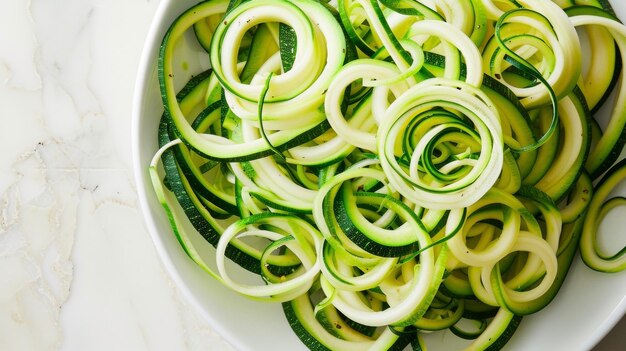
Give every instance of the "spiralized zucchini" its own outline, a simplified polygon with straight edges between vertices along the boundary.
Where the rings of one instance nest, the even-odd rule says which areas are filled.
[[[169,218],[174,234],[189,257],[214,278],[238,293],[254,299],[281,303],[294,333],[312,350],[379,350],[426,349],[421,333],[448,329],[468,342],[467,350],[502,349],[524,316],[541,310],[557,295],[579,246],[583,261],[596,271],[615,272],[626,269],[626,248],[606,253],[597,242],[599,223],[613,208],[626,204],[624,197],[607,198],[626,175],[626,162],[616,163],[626,140],[626,89],[621,88],[626,50],[626,30],[606,1],[486,0],[339,0],[335,6],[313,0],[207,0],[180,14],[164,37],[158,63],[164,110],[158,136],[160,147],[149,168],[155,191]],[[197,73],[179,92],[180,78],[175,73],[182,42],[211,68]],[[594,116],[606,101],[613,101],[612,113],[604,130]],[[198,248],[198,237],[215,247],[213,257]],[[232,268],[229,259],[245,269],[247,274]],[[594,50],[583,52],[581,41]]]

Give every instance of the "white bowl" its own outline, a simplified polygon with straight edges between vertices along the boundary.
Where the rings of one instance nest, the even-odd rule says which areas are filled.
[[[159,255],[167,271],[189,300],[201,313],[210,325],[238,350],[245,351],[270,350],[306,350],[291,330],[285,319],[280,305],[253,301],[231,292],[211,278],[187,257],[173,235],[164,212],[153,192],[148,173],[149,164],[157,149],[157,127],[163,111],[156,72],[156,62],[161,39],[172,21],[187,8],[195,4],[198,0],[163,0],[158,9],[146,42],[138,74],[134,99],[132,142],[134,168],[140,203],[147,226]],[[523,319],[519,329],[507,345],[506,350],[590,350],[620,320],[626,311],[626,274],[603,274],[591,271],[577,257],[561,290],[553,302],[544,310]],[[459,340],[449,332],[432,334],[428,339],[429,350],[451,350]],[[190,67],[186,74],[206,64],[192,55],[188,59]],[[612,1],[621,18],[626,19],[626,2]],[[623,227],[616,222],[603,226],[624,235]]]

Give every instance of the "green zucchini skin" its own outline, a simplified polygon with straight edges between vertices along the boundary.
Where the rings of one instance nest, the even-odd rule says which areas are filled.
[[[610,254],[600,251],[595,239],[599,224],[609,211],[626,203],[626,198],[608,196],[626,177],[626,161],[618,161],[626,141],[626,91],[620,85],[626,51],[626,32],[607,0],[519,0],[495,4],[490,1],[438,1],[434,8],[421,1],[387,0],[340,0],[336,5],[312,0],[205,1],[179,15],[164,37],[158,59],[158,75],[164,111],[157,136],[160,148],[149,169],[155,189],[183,251],[213,278],[251,299],[280,303],[292,331],[310,350],[426,350],[422,334],[447,330],[469,342],[468,350],[503,350],[524,317],[547,307],[561,289],[578,249],[589,268],[605,273],[626,270],[626,248]],[[189,79],[180,90],[178,50],[194,50],[211,68]],[[229,259],[259,279],[259,285],[242,284],[226,272]],[[598,53],[589,57],[591,68],[584,69],[577,28],[584,32]],[[616,99],[606,128],[595,116],[616,88]],[[215,257],[205,257],[198,238],[215,247]],[[462,327],[467,319],[480,324],[475,330]],[[608,57],[606,70],[597,64],[601,55]]]

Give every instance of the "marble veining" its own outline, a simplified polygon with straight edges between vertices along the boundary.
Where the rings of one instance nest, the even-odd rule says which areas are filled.
[[[0,105],[2,109],[2,129],[0,167],[0,350],[232,350],[187,304],[160,265],[139,211],[130,166],[130,111],[136,71],[145,35],[157,5],[154,1],[17,0],[0,4]]]
[[[25,350],[233,350],[187,303],[160,264],[138,208],[136,190],[132,177],[130,153],[130,129],[131,103],[138,62],[148,28],[158,4],[156,0],[12,0],[0,2],[0,114],[1,118],[0,159],[0,350],[18,351]]]

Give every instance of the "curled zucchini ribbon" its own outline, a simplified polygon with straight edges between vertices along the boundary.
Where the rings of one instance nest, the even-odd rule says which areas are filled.
[[[449,80],[445,79],[430,79],[414,86],[392,103],[387,110],[378,133],[377,151],[380,156],[382,166],[389,178],[390,183],[395,186],[402,195],[419,206],[437,210],[466,207],[477,201],[494,185],[502,169],[503,157],[503,144],[498,112],[488,97],[480,90],[462,82]],[[395,150],[402,150],[403,154],[398,158]],[[447,153],[450,157],[433,157]],[[444,147],[448,150],[436,152]]]
[[[448,329],[466,341],[466,350],[502,349],[524,317],[548,306],[562,285],[579,248],[583,261],[594,270],[612,273],[626,269],[625,249],[607,250],[598,239],[604,237],[601,221],[626,200],[615,193],[626,174],[625,161],[618,162],[626,139],[626,91],[621,85],[626,49],[626,30],[605,0],[338,0],[336,6],[313,0],[207,0],[180,14],[164,37],[158,60],[158,75],[164,110],[157,135],[159,147],[148,170],[156,193],[182,250],[205,272],[235,292],[256,300],[281,303],[291,328],[308,348],[316,350],[381,350],[426,349],[430,332]],[[598,113],[608,104],[609,118],[601,120]]]
[[[623,247],[619,250],[612,250],[616,253],[608,254],[599,244],[597,240],[597,233],[602,220],[608,215],[608,213],[618,207],[626,205],[626,199],[622,196],[617,196],[611,195],[612,190],[618,186],[626,177],[626,162],[621,161],[608,171],[606,175],[596,187],[593,198],[590,203],[584,225],[583,233],[580,244],[581,256],[584,262],[593,269],[604,272],[618,272],[626,269],[626,247]]]

